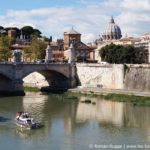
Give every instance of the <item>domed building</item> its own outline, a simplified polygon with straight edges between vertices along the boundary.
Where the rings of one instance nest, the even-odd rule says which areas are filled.
[[[107,27],[105,32],[104,32],[102,36],[103,40],[116,40],[121,38],[122,36],[120,27],[117,25],[116,25],[114,20],[112,16],[110,20],[110,21]]]

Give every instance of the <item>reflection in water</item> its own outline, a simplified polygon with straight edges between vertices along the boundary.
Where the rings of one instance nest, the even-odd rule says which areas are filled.
[[[21,138],[26,139],[31,139],[32,132],[30,130],[26,130],[22,128],[18,127],[17,127],[15,131],[17,132],[15,133],[21,137]]]
[[[30,112],[35,119],[43,124],[44,124],[44,129],[43,129],[45,133],[43,133],[47,136],[55,127],[54,127],[58,120],[57,120],[59,116],[59,121],[62,126],[63,126],[63,130],[68,133],[71,133],[74,126],[76,110],[76,108],[77,102],[76,104],[71,102],[68,103],[62,99],[62,96],[52,95],[51,96],[45,95],[40,95],[39,93],[28,93],[23,99],[23,110],[26,111]],[[25,133],[26,135],[26,132],[21,132],[21,134]],[[34,94],[34,96],[32,95]]]
[[[116,102],[103,100],[98,100],[96,103],[96,105],[91,105],[83,103],[79,103],[77,111],[77,121],[82,122],[84,122],[90,120],[95,120],[102,124],[110,124],[122,126],[123,124],[123,111],[124,105],[125,104]]]
[[[150,128],[150,107],[141,107],[135,106],[131,104],[123,104],[125,105],[124,110],[124,126],[133,127],[149,128]]]
[[[23,97],[23,111],[31,112],[30,113],[34,116],[39,118],[35,118],[41,121],[44,119],[42,119],[44,116],[43,111],[45,107],[47,99],[48,99],[48,95],[40,95],[40,93],[31,93],[27,93],[25,97]],[[32,95],[34,94],[34,96]]]
[[[78,97],[79,101],[76,101],[65,99],[63,95],[41,95],[38,93],[30,93],[23,97],[0,98],[0,144],[3,149],[11,149],[12,145],[14,146],[16,150],[20,150],[33,149],[31,150],[43,149],[47,150],[51,149],[55,150],[59,149],[64,150],[89,150],[88,144],[111,144],[109,143],[119,144],[137,143],[140,142],[145,143],[149,143],[150,135],[150,107],[140,107],[125,103],[110,101],[103,100],[95,97],[90,99],[95,102],[95,105],[83,103],[79,102],[89,98],[89,97],[81,96]],[[40,121],[44,124],[43,128],[36,130],[27,131],[17,127],[14,121],[16,111],[22,111],[30,111],[34,118]],[[6,139],[10,144],[6,145],[5,143]],[[18,146],[16,148],[16,142]]]
[[[149,119],[150,111],[149,107],[138,107],[131,104],[124,103],[120,102],[108,101],[100,99],[94,98],[91,100],[97,103],[95,105],[83,103],[71,102],[68,103],[62,100],[62,97],[55,97],[54,95],[50,97],[47,96],[49,95],[41,95],[38,93],[34,94],[33,98],[33,94],[29,93],[26,97],[23,98],[23,110],[28,111],[32,113],[34,117],[40,121],[45,121],[46,125],[49,129],[51,125],[50,121],[51,122],[57,115],[61,116],[64,128],[68,133],[71,133],[73,129],[87,122],[92,121],[98,122],[99,124],[104,125],[122,126],[135,127],[144,127],[148,128],[150,123],[150,117]],[[87,98],[89,97],[81,96],[79,101],[84,101],[82,100],[89,99]],[[51,119],[48,121],[45,119]]]
[[[138,127],[144,127],[149,128],[150,126],[150,108],[148,107],[139,107],[132,105],[134,104],[130,104],[119,102],[110,101],[102,100],[97,100],[96,103],[96,105],[81,103],[78,104],[76,119],[77,122],[86,122],[92,120],[99,122],[102,126],[102,124],[106,125],[110,124],[115,126],[119,126]],[[88,98],[86,97],[81,97],[80,102]]]
[[[48,95],[41,95],[41,93],[37,93],[33,92],[34,93],[29,92],[28,94],[27,92],[25,97],[23,97],[23,111],[27,111],[27,112],[31,113],[32,117],[37,121],[35,122],[39,122],[43,125],[44,125],[43,131],[40,136],[44,136],[48,134],[51,126],[49,123],[50,122],[46,120],[45,117],[47,114],[44,113],[46,106],[48,102],[48,97],[49,99]],[[16,133],[20,134],[22,138],[27,137],[29,138],[30,137],[32,141],[31,135],[32,136],[35,136],[30,134],[32,133],[31,132],[33,133],[31,134],[35,133],[33,132],[34,131],[28,132],[27,130],[20,129],[22,130],[18,129]]]

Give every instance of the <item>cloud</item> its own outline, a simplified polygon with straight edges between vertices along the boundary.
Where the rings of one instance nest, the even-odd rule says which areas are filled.
[[[122,7],[129,10],[130,11],[136,11],[140,12],[145,11],[150,11],[150,1],[148,0],[124,0],[123,2],[122,0],[121,7]]]
[[[119,20],[121,28],[122,28],[123,33],[125,33],[133,35],[140,35],[146,32],[150,32],[150,0],[123,0],[120,5],[122,9],[121,13],[117,16],[117,20]]]
[[[117,24],[121,27],[123,36],[124,34],[132,35],[141,34],[144,32],[149,32],[150,28],[149,29],[150,23],[150,0],[109,0],[99,1],[97,0],[90,2],[87,0],[82,0],[80,7],[67,6],[59,7],[51,7],[35,9],[27,10],[8,10],[5,16],[0,16],[0,25],[5,27],[12,26],[16,26],[20,28],[26,25],[30,25],[41,30],[44,35],[48,36],[52,35],[55,38],[62,38],[65,31],[69,30],[73,26],[75,30],[76,30],[82,34],[82,41],[86,43],[94,41],[98,36],[104,32],[109,21],[111,15],[113,15],[115,19],[116,24]]]

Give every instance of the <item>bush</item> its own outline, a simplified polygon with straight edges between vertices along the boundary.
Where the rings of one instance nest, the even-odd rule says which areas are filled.
[[[142,47],[140,48],[136,48],[130,45],[122,46],[124,45],[116,45],[112,43],[109,45],[107,45],[100,50],[99,53],[102,59],[102,61],[104,61],[110,63],[122,64],[125,63],[135,64],[138,63],[136,64],[146,63],[147,58],[145,57],[147,57],[147,53]]]

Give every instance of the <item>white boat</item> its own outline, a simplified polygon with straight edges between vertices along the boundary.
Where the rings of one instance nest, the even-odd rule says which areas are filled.
[[[17,112],[16,115],[16,119],[15,117],[16,123],[17,125],[23,128],[30,129],[34,129],[42,127],[41,124],[40,124],[36,122],[35,121],[28,112]]]

